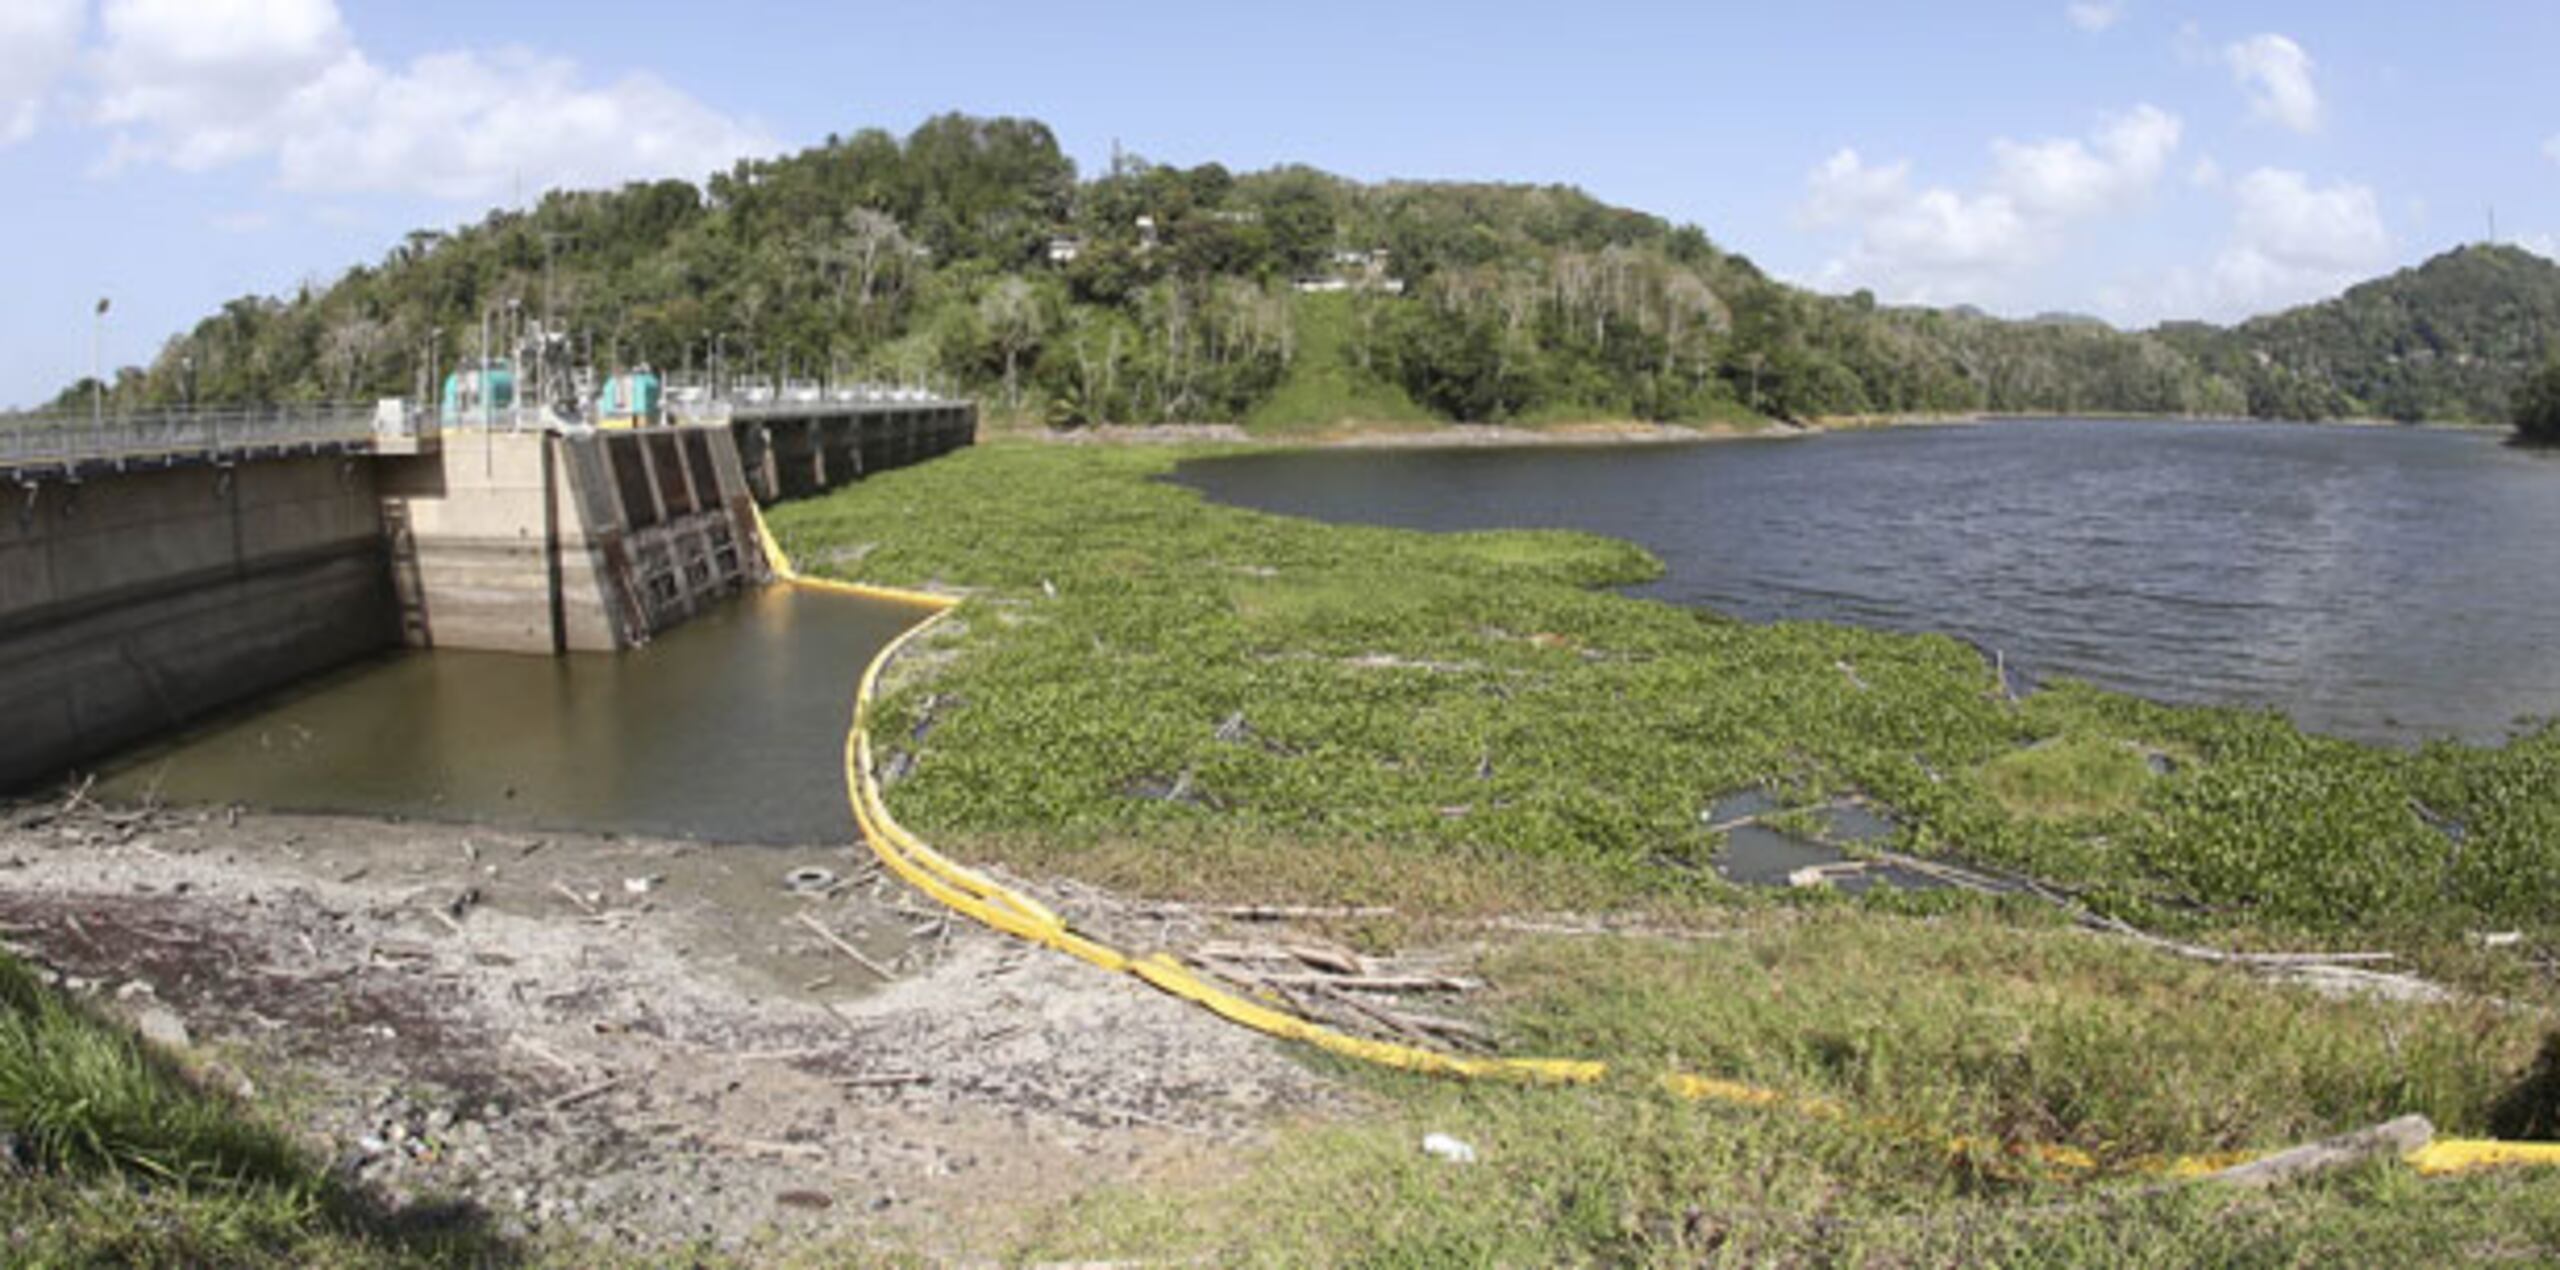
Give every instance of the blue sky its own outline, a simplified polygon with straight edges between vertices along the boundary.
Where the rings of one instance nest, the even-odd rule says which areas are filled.
[[[2167,317],[2231,318],[2299,302],[2485,234],[2560,251],[2560,99],[2541,89],[2560,41],[2560,5],[2546,0],[2257,4],[2060,0],[1928,5],[1799,0],[1784,4],[1083,4],[481,3],[396,4],[362,0],[0,0],[0,217],[13,265],[0,325],[0,403],[29,403],[87,370],[94,299],[114,298],[103,336],[109,364],[146,361],[165,339],[228,297],[284,291],[378,257],[409,227],[460,223],[549,185],[706,173],[740,154],[777,152],[869,125],[903,131],[942,109],[1041,117],[1089,172],[1116,140],[1155,161],[1251,168],[1296,160],[1352,176],[1557,181],[1704,228],[1782,277],[1823,288],[2020,314],[2069,309],[2139,326]]]

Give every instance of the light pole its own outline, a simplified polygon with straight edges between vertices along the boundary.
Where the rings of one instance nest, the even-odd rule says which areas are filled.
[[[516,430],[521,428],[521,396],[523,388],[522,356],[524,341],[521,297],[511,297],[507,302],[506,343],[510,357],[508,368],[510,372],[510,429]]]
[[[182,356],[183,392],[185,411],[191,417],[195,411],[195,358],[191,351]]]
[[[102,426],[103,414],[103,389],[101,354],[104,316],[108,313],[111,306],[110,298],[102,297],[96,303],[93,316],[92,365],[93,405],[93,427]]]

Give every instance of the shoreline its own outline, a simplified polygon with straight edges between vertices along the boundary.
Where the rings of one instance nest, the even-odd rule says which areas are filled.
[[[1822,416],[1800,421],[1770,420],[1756,425],[1656,423],[1630,420],[1602,420],[1546,425],[1441,423],[1429,424],[1354,424],[1305,432],[1257,433],[1238,423],[1106,424],[1076,429],[995,425],[982,430],[982,442],[1010,441],[1061,446],[1243,445],[1312,450],[1530,448],[1684,445],[1755,440],[1782,440],[1891,429],[1987,426],[2001,423],[2070,420],[2134,423],[2178,423],[2390,430],[2494,434],[2511,432],[2505,425],[2438,421],[2407,422],[2375,418],[2311,420],[2253,418],[2244,416],[2089,412],[1981,412]]]

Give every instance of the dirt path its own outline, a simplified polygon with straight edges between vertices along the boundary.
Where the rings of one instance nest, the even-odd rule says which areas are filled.
[[[1092,1185],[1218,1172],[1277,1123],[1339,1112],[1349,1102],[1278,1047],[1142,987],[944,918],[864,869],[849,850],[733,847],[344,818],[210,812],[124,812],[43,804],[0,808],[0,934],[12,950],[177,1048],[210,1084],[254,1093],[322,1156],[396,1204],[442,1196],[483,1209],[502,1230],[561,1229],[638,1246],[838,1235],[951,1253],[991,1251],[1018,1216]],[[807,924],[813,920],[863,954],[859,962]]]

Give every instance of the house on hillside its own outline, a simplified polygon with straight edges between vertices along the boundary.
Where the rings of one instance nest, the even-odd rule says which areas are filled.
[[[1293,287],[1301,293],[1335,293],[1356,291],[1395,295],[1405,291],[1404,281],[1388,274],[1392,254],[1385,247],[1366,250],[1337,249],[1328,255],[1329,273],[1302,276],[1294,280]]]

